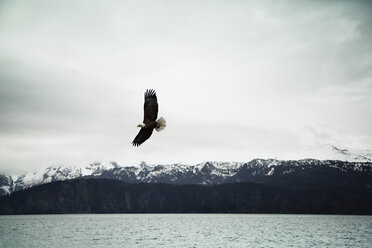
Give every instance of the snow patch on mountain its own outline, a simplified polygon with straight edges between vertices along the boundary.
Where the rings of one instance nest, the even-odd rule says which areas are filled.
[[[350,149],[337,147],[333,145],[329,144],[325,146],[331,153],[328,159],[345,161],[352,162],[372,162],[372,151],[370,150],[366,150]]]

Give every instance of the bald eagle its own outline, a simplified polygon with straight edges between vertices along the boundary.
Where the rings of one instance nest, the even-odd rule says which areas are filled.
[[[144,95],[145,104],[144,102],[144,118],[142,123],[136,126],[141,128],[139,132],[135,138],[132,143],[133,146],[139,146],[144,142],[151,136],[154,129],[159,132],[163,130],[166,126],[166,120],[161,116],[157,121],[158,111],[158,106],[156,92],[152,89],[147,89]]]

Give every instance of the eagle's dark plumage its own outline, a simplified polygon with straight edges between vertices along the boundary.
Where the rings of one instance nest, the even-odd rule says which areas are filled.
[[[153,130],[160,131],[164,129],[166,125],[166,120],[162,117],[157,120],[156,121],[158,114],[158,105],[157,98],[155,90],[151,89],[147,89],[145,93],[144,100],[145,100],[144,105],[144,116],[143,123],[138,125],[141,129],[140,131],[135,138],[132,143],[134,146],[138,146],[142,144],[144,142],[152,135]]]

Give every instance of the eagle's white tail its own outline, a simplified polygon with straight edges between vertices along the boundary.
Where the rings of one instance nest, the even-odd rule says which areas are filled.
[[[159,132],[165,129],[166,125],[166,120],[162,117],[160,117],[157,121],[157,127],[154,129],[158,132]]]

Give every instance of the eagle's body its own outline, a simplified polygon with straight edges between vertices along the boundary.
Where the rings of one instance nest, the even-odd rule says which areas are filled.
[[[162,117],[157,120],[158,112],[158,106],[156,93],[154,90],[150,89],[151,90],[146,90],[145,94],[144,113],[144,118],[143,123],[140,124],[136,127],[141,127],[140,131],[135,138],[132,143],[134,146],[138,146],[148,139],[151,136],[154,129],[159,132],[159,131],[163,130],[166,126],[166,122],[164,118]]]

